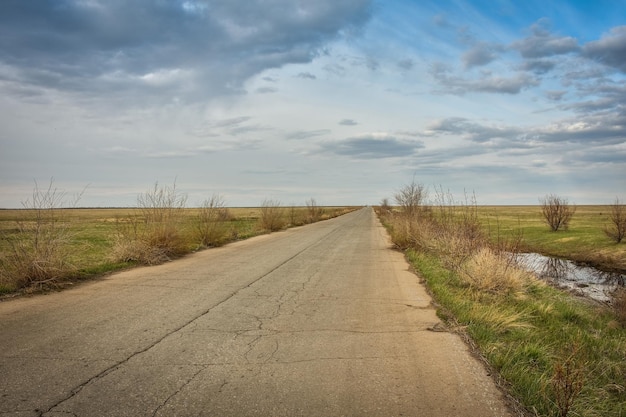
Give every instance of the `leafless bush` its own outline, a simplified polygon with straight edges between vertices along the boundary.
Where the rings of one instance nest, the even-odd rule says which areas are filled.
[[[611,210],[609,215],[610,225],[607,226],[604,231],[607,236],[617,243],[620,243],[626,236],[626,205],[622,204],[617,197],[614,202],[610,207]]]
[[[575,344],[567,347],[568,351],[564,353],[563,357],[554,365],[553,374],[550,382],[552,393],[552,397],[558,410],[559,417],[568,417],[576,399],[583,390],[585,379],[584,370],[585,368],[578,358],[579,352],[579,346]]]
[[[306,201],[307,213],[307,222],[311,223],[319,221],[322,217],[324,211],[323,208],[319,207],[315,199],[311,198]]]
[[[383,198],[380,203],[379,208],[379,214],[381,215],[385,215],[391,212],[392,207],[390,206],[389,199],[387,198]]]
[[[226,207],[224,199],[219,194],[215,194],[210,198],[204,201],[198,211],[196,229],[197,235],[201,245],[208,246],[219,246],[224,243],[229,233],[228,222],[231,218],[230,212]]]
[[[186,249],[184,239],[181,233],[181,223],[186,201],[186,195],[180,193],[176,188],[176,183],[172,186],[160,186],[156,182],[154,187],[147,192],[139,194],[137,201],[140,214],[140,218],[134,217],[118,222],[118,235],[113,250],[113,259],[119,261],[134,261],[145,264],[156,264],[170,259],[174,256],[184,253]]]
[[[408,217],[415,217],[423,210],[423,206],[428,197],[428,192],[424,185],[420,184],[414,180],[400,189],[394,196],[396,202],[401,209],[403,214]]]
[[[259,221],[262,229],[270,232],[275,231],[281,230],[285,226],[285,222],[283,214],[283,210],[280,202],[276,200],[267,199],[262,202]]]
[[[0,285],[15,288],[51,283],[66,277],[75,269],[69,262],[70,246],[72,236],[64,208],[67,198],[66,193],[54,187],[54,183],[52,179],[46,189],[40,189],[36,181],[31,198],[21,203],[26,211],[26,220],[20,220],[16,222],[16,233],[8,234],[3,234],[1,238],[7,243],[9,248],[0,260]],[[75,206],[83,193],[73,199],[69,206]]]
[[[298,207],[292,204],[288,209],[288,222],[291,227],[300,226],[306,223],[306,220],[302,210]]]
[[[568,200],[553,194],[549,194],[540,200],[543,216],[546,222],[554,233],[559,230],[567,230],[569,226],[570,221],[576,210],[575,206],[569,204]]]
[[[440,186],[435,193],[434,212],[429,216],[433,235],[432,244],[434,250],[445,255],[445,262],[448,267],[458,270],[471,256],[484,247],[488,246],[487,240],[482,230],[478,217],[476,200],[474,195],[470,198],[466,193],[464,202],[456,201],[454,197],[449,191],[445,193]]]

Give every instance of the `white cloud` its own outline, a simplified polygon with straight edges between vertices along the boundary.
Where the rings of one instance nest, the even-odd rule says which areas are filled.
[[[322,152],[345,156],[358,159],[402,158],[410,156],[423,146],[422,142],[411,139],[405,139],[399,138],[384,132],[376,132],[361,135],[340,140],[328,141],[321,143],[320,146]]]

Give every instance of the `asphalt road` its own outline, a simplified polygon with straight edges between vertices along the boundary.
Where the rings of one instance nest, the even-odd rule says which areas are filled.
[[[205,251],[160,266],[139,268],[119,273],[62,292],[0,302],[0,416],[22,416],[460,416],[485,417],[510,415],[502,396],[479,361],[472,356],[460,338],[452,333],[431,330],[439,322],[427,293],[400,253],[392,250],[386,233],[369,207],[335,219],[256,238]]]

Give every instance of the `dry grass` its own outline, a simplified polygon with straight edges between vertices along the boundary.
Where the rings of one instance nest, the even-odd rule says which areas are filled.
[[[515,293],[523,290],[527,283],[534,279],[533,275],[515,265],[509,256],[505,254],[497,252],[487,247],[483,247],[471,255],[471,256],[459,269],[459,275],[463,281],[476,290],[494,293]]]

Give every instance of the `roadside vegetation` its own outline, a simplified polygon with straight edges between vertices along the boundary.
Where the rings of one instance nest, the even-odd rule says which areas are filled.
[[[36,184],[31,198],[23,203],[23,209],[0,210],[0,295],[10,295],[65,287],[78,281],[105,273],[139,265],[155,265],[200,250],[259,235],[330,218],[352,211],[355,207],[318,207],[313,198],[298,206],[283,207],[277,200],[267,200],[258,208],[230,208],[220,194],[211,195],[197,207],[187,207],[187,196],[174,185],[155,185],[137,196],[137,206],[132,208],[74,208],[81,196],[68,196],[51,182],[47,188],[41,188]],[[268,217],[268,209],[271,213],[271,223]]]
[[[440,188],[430,192],[422,185],[413,182],[396,193],[393,206],[385,199],[377,210],[397,246],[405,251],[408,259],[424,279],[438,306],[438,314],[451,330],[460,333],[496,372],[500,385],[517,400],[520,412],[536,416],[626,416],[626,290],[615,292],[612,305],[592,302],[547,285],[519,266],[510,254],[532,248],[540,252],[554,254],[553,249],[563,256],[562,240],[575,240],[576,251],[603,252],[602,259],[608,259],[610,253],[616,261],[623,249],[604,234],[602,230],[609,217],[608,207],[578,207],[567,230],[552,231],[546,226],[540,206],[516,207],[479,207],[473,194],[458,199]]]

